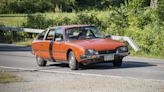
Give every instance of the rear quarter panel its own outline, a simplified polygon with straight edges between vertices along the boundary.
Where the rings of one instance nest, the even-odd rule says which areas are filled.
[[[34,54],[40,57],[49,59],[50,57],[50,50],[49,52],[50,45],[50,41],[46,40],[34,40],[32,43],[32,50]]]

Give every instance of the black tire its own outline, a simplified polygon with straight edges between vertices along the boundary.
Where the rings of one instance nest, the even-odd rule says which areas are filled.
[[[121,67],[122,63],[122,59],[118,59],[114,61],[113,64],[114,67]]]
[[[38,66],[44,67],[45,65],[46,67],[47,61],[42,58],[38,56],[36,56],[36,59]]]
[[[71,52],[69,52],[68,58],[69,66],[71,70],[78,70],[79,68],[79,64],[76,59],[74,54],[71,50]]]

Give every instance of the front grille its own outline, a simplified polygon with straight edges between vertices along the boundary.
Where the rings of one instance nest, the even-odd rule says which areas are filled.
[[[116,53],[116,50],[101,50],[103,51],[98,51],[100,55],[101,54],[109,54]]]

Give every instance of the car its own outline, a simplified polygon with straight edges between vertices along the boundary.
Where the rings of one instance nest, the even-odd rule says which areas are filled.
[[[44,31],[41,33],[33,40],[32,45],[32,52],[36,57],[37,64],[40,66],[45,66],[48,61],[58,62],[62,62],[64,61],[68,63],[71,70],[75,70],[79,69],[82,65],[85,65],[95,63],[113,63],[114,67],[119,67],[122,65],[122,61],[125,56],[129,55],[128,47],[125,43],[111,39],[110,35],[106,36],[103,35],[100,30],[94,26],[88,25],[67,25],[65,26],[60,26],[49,28]]]

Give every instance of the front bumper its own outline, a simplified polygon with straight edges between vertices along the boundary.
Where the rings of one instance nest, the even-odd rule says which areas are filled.
[[[80,60],[81,58],[80,62],[82,63],[85,62],[83,63],[88,62],[96,62],[109,61],[113,61],[117,59],[124,58],[122,57],[126,56],[130,54],[129,52],[125,52],[123,53],[119,53],[105,54],[91,55],[90,56],[84,55],[80,56]]]

